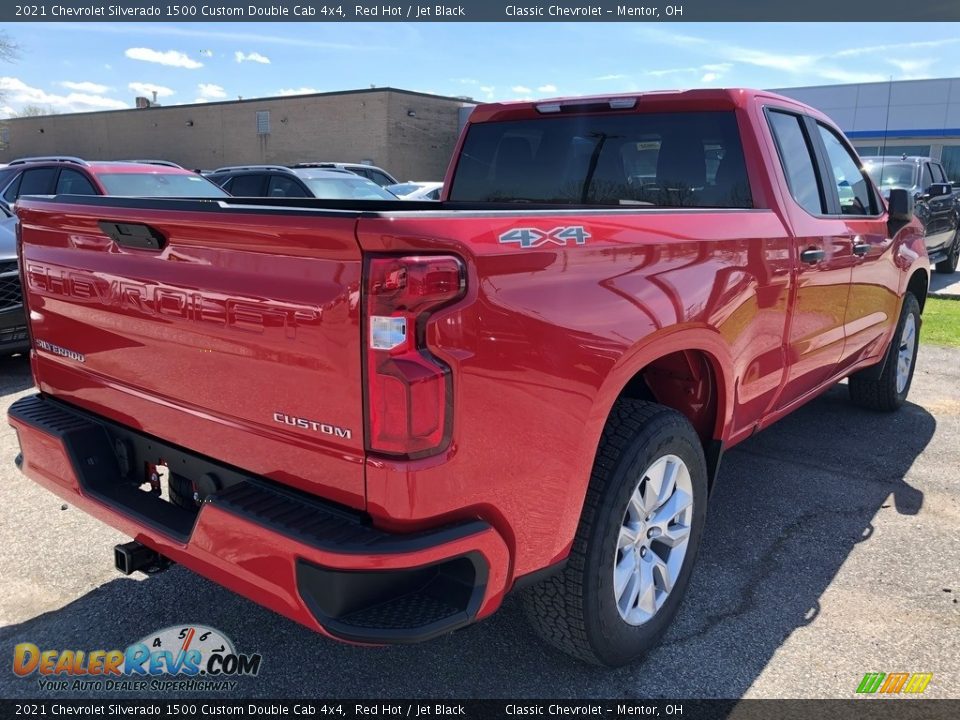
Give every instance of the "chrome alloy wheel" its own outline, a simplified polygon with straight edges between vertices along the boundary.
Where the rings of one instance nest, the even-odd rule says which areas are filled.
[[[642,475],[628,502],[618,537],[613,573],[615,599],[621,618],[630,625],[639,626],[651,619],[663,605],[680,573],[687,550],[693,516],[693,487],[689,471],[683,460],[673,454],[660,457]]]
[[[917,342],[916,321],[915,315],[911,313],[906,316],[902,331],[899,346],[896,375],[896,386],[898,394],[903,393],[909,380]]]

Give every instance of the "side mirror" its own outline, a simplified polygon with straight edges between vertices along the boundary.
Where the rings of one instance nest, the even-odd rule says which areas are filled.
[[[939,197],[951,194],[952,190],[952,186],[948,183],[934,183],[925,190],[925,195],[932,198]]]
[[[908,190],[900,188],[894,188],[889,191],[888,202],[888,216],[890,221],[901,223],[907,223],[914,217],[914,201],[913,197]]]

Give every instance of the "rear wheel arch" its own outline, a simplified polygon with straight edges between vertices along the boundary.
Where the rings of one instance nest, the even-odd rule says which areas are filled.
[[[680,360],[675,357],[678,353],[685,356],[685,363],[701,361],[708,370],[714,397],[713,414],[710,422],[691,421],[695,428],[699,422],[707,431],[698,430],[698,436],[706,459],[709,488],[713,485],[721,458],[723,443],[732,412],[733,388],[729,370],[732,366],[729,350],[717,333],[702,328],[656,333],[621,355],[598,390],[593,407],[587,419],[578,455],[579,462],[572,475],[559,529],[557,553],[552,559],[561,560],[567,556],[583,513],[589,484],[601,445],[603,432],[621,400],[637,400],[656,403],[678,411],[690,420],[683,410],[672,406],[662,392],[660,400],[644,379],[644,373],[653,368],[661,369]]]
[[[718,469],[722,445],[732,408],[733,388],[728,372],[732,362],[726,346],[718,339],[700,334],[697,339],[686,337],[684,332],[646,343],[644,349],[625,356],[611,374],[608,384],[607,405],[603,413],[603,420],[596,433],[597,441],[618,400],[634,399],[652,402],[677,410],[691,422],[701,440],[707,460],[711,485]]]

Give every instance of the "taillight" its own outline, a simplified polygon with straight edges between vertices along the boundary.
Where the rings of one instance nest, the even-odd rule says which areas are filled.
[[[465,272],[463,262],[453,255],[422,256],[372,257],[367,262],[365,279],[367,430],[366,434],[368,451],[412,458],[438,453],[449,444],[452,422],[452,380],[450,367],[429,352],[426,342],[427,320],[432,313],[462,297],[465,292]]]

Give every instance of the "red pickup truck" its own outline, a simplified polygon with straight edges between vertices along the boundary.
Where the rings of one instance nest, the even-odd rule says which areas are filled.
[[[882,199],[849,144],[827,117],[790,99],[752,90],[701,90],[478,106],[469,119],[449,170],[442,203],[254,199],[142,199],[59,196],[20,198],[20,253],[38,394],[17,401],[8,412],[22,449],[17,462],[27,476],[136,539],[115,549],[117,567],[127,572],[175,561],[302,624],[340,640],[368,644],[420,641],[488,617],[511,590],[521,590],[532,622],[549,642],[580,659],[610,666],[629,662],[654,644],[679,608],[701,538],[709,493],[723,452],[848,376],[851,399],[876,410],[896,410],[909,391],[929,273],[923,235],[905,190]]]

